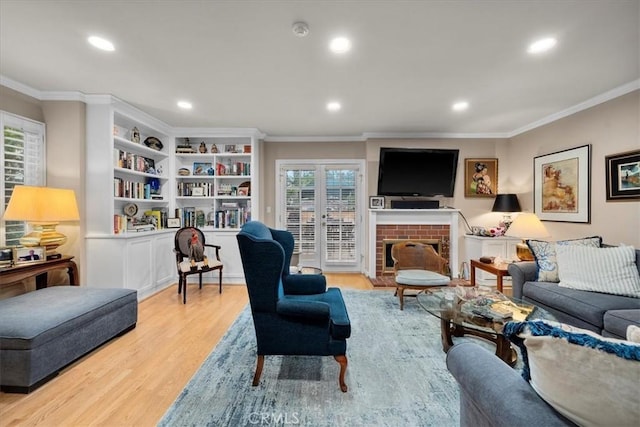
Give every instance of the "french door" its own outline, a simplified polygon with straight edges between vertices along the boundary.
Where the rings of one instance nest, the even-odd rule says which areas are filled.
[[[362,255],[362,219],[363,193],[362,186],[364,165],[359,161],[348,162],[320,161],[305,163],[281,160],[277,162],[278,178],[277,210],[278,227],[286,229],[294,235],[295,243],[294,252],[299,252],[299,265],[317,267],[325,271],[361,271]]]

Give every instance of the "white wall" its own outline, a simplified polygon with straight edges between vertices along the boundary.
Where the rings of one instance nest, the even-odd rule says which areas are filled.
[[[591,224],[585,224],[544,221],[545,225],[550,232],[554,240],[595,235],[601,235],[606,243],[613,244],[625,243],[640,248],[640,201],[606,201],[605,156],[617,153],[640,149],[640,90],[628,94],[512,138],[507,147],[508,162],[503,170],[509,176],[511,189],[518,194],[523,209],[533,212],[533,157],[588,144],[592,144],[591,190]]]

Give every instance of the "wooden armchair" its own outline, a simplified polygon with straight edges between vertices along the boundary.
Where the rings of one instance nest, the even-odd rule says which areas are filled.
[[[403,310],[404,304],[404,291],[407,288],[418,289],[424,289],[435,286],[444,286],[450,284],[450,277],[447,276],[449,270],[448,265],[448,261],[443,257],[439,255],[431,245],[415,242],[408,241],[394,244],[391,250],[391,255],[394,262],[394,271],[397,288],[396,289],[400,304],[400,309]]]

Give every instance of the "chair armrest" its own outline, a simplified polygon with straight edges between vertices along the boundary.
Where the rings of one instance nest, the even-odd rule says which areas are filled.
[[[210,247],[214,249],[215,249],[215,255],[218,261],[220,260],[219,253],[221,246],[220,245],[208,244],[204,244],[204,247]]]
[[[563,417],[547,404],[521,376],[519,371],[513,369],[496,356],[477,344],[469,342],[463,342],[453,346],[446,355],[447,367],[460,386],[460,426],[490,425],[495,426],[525,426],[529,425],[552,426],[568,426],[575,425]]]
[[[289,274],[283,278],[283,286],[285,294],[296,295],[307,295],[324,293],[326,290],[326,277],[321,274]]]
[[[293,300],[284,298],[286,299],[280,299],[277,303],[276,311],[279,315],[317,320],[328,320],[330,315],[330,309],[329,304],[318,301],[304,301],[297,299]]]
[[[533,261],[525,261],[509,264],[508,268],[508,272],[512,279],[512,294],[514,298],[521,299],[523,298],[523,286],[526,281],[536,281],[537,277],[537,264]]]

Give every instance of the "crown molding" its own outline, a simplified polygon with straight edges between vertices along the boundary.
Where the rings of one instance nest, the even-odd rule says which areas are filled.
[[[25,95],[29,96],[38,100],[42,100],[42,93],[38,90],[26,85],[11,79],[0,74],[0,85],[4,86],[21,93]]]
[[[363,135],[345,136],[271,136],[267,135],[264,139],[265,142],[290,142],[301,143],[308,142],[312,143],[323,142],[357,142],[366,141],[366,139]]]
[[[507,138],[511,138],[534,129],[587,109],[632,92],[636,90],[640,89],[640,79],[639,79],[618,87],[589,99],[566,109],[548,116],[517,129],[511,132]]]
[[[238,136],[254,137],[258,139],[263,139],[267,136],[257,128],[205,128],[183,127],[174,127],[172,130],[174,134],[187,137],[191,136],[206,137],[221,137],[229,135]]]
[[[214,131],[216,135],[228,133],[246,132],[247,136],[253,136],[268,142],[354,142],[365,141],[369,139],[422,139],[426,138],[453,139],[509,139],[521,134],[577,113],[634,91],[640,89],[640,79],[637,79],[563,110],[509,132],[499,133],[459,133],[415,132],[364,132],[360,135],[346,136],[270,136],[255,128],[221,128]],[[78,101],[90,104],[104,104],[113,102],[117,103],[119,108],[130,111],[135,111],[135,114],[143,116],[163,129],[168,131],[193,133],[194,131],[211,132],[211,128],[174,128],[131,105],[111,95],[96,95],[73,91],[43,91],[30,87],[0,74],[0,85],[10,88],[38,100],[61,101]]]

